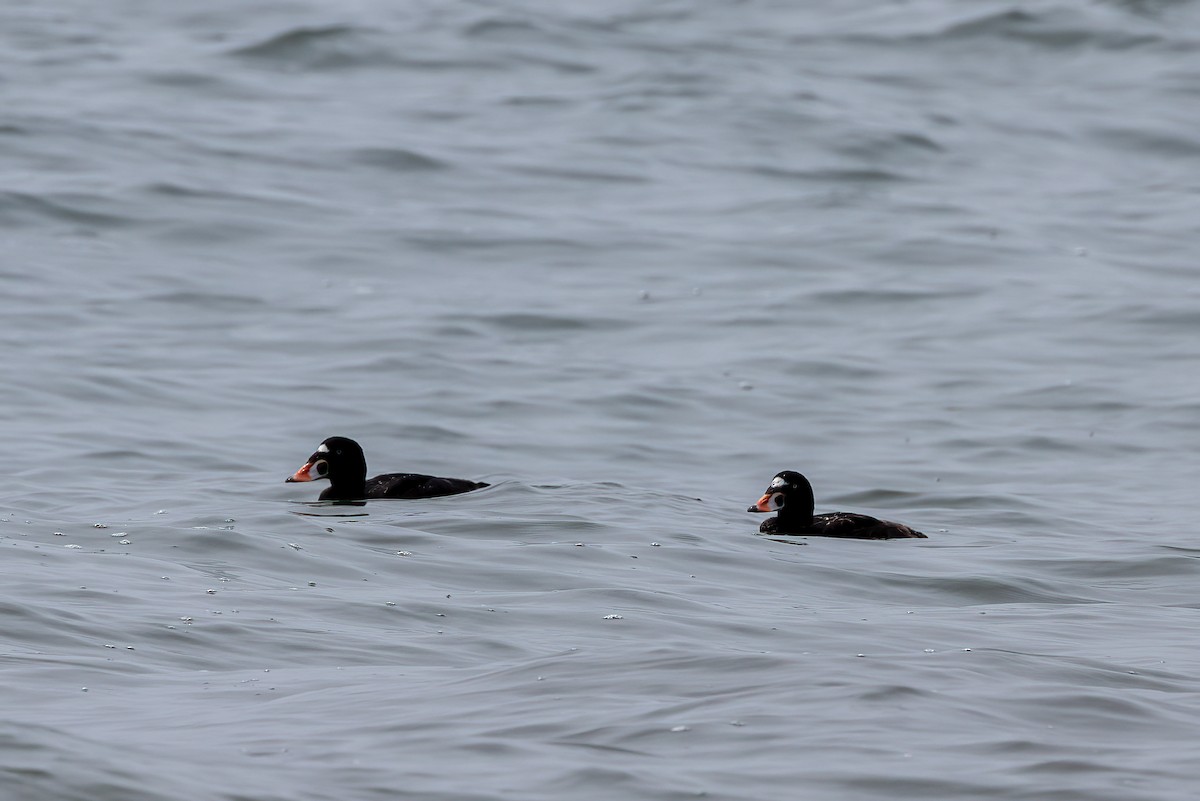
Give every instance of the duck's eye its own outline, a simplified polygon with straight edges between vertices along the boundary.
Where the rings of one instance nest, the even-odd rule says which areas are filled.
[[[312,470],[319,476],[325,476],[328,472],[328,466],[326,462],[322,460],[314,463]]]

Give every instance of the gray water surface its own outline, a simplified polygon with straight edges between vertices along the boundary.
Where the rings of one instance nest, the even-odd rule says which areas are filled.
[[[624,2],[578,7],[548,3],[114,3],[9,4],[0,10],[0,412],[5,480],[0,491],[0,797],[17,801],[306,801],[310,799],[1012,799],[1192,801],[1200,730],[1195,456],[1200,440],[1200,286],[1195,279],[1200,206],[1200,6],[1189,2],[847,3],[828,10],[762,0],[720,5]],[[325,436],[360,440],[373,472],[409,470],[486,480],[491,488],[451,498],[345,507],[311,505],[319,487],[281,483]],[[852,510],[906,522],[930,535],[923,541],[764,540],[745,508],[781,468],[808,474],[821,511]]]

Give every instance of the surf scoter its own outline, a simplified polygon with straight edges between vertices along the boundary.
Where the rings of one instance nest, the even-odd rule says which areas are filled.
[[[330,437],[322,442],[304,465],[284,482],[289,483],[328,479],[331,485],[322,491],[318,499],[345,501],[382,498],[405,499],[431,498],[463,493],[489,486],[485,483],[459,479],[407,473],[383,474],[368,480],[364,453],[356,441],[342,437]]]
[[[814,496],[810,482],[800,473],[793,471],[782,471],[775,476],[765,492],[755,505],[749,507],[748,512],[778,512],[777,516],[763,521],[759,529],[760,533],[769,534],[865,539],[926,538],[924,534],[902,524],[877,519],[866,515],[842,512],[814,515]]]

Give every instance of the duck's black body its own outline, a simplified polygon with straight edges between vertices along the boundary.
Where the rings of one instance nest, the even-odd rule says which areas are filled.
[[[842,512],[814,515],[814,499],[811,485],[804,476],[794,471],[783,471],[776,475],[764,494],[755,505],[749,508],[748,512],[764,512],[777,511],[777,516],[766,520],[760,525],[759,531],[764,534],[864,539],[927,538],[924,534],[904,525],[860,514]]]
[[[384,474],[367,480],[365,459],[362,449],[355,441],[341,437],[332,437],[325,440],[294,475],[285,482],[301,482],[328,479],[331,485],[319,495],[319,500],[354,501],[368,499],[422,499],[459,494],[489,486],[485,483],[461,479],[408,473]]]
[[[902,524],[886,521],[860,514],[839,512],[812,516],[810,525],[805,526],[802,521],[785,520],[782,515],[764,520],[759,528],[760,533],[800,536],[814,536],[840,538],[867,539],[926,538],[924,534],[916,531]]]
[[[408,473],[404,474],[384,474],[365,481],[365,498],[374,498],[415,499],[437,497],[458,494],[490,486],[486,483],[460,479]],[[336,498],[329,494],[335,487],[330,486],[319,496],[323,500]]]

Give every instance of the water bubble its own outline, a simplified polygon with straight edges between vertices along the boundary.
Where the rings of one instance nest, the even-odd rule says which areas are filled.
[[[618,614],[611,614],[604,616],[603,620],[619,620],[623,619],[623,616]]]
[[[69,544],[64,546],[65,548],[70,549],[81,549],[82,547],[81,545],[75,544]]]

